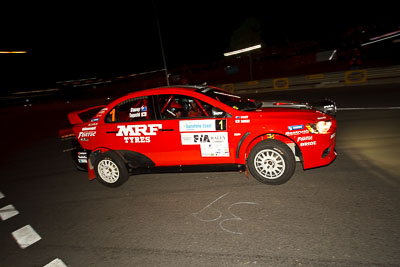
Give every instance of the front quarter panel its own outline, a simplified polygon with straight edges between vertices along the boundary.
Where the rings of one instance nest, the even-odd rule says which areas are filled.
[[[238,163],[243,164],[247,158],[252,148],[259,142],[266,139],[277,139],[287,144],[294,144],[297,149],[300,153],[298,155],[302,161],[304,169],[312,168],[326,165],[332,162],[336,157],[335,149],[336,137],[336,120],[332,117],[325,117],[333,122],[330,131],[325,134],[312,134],[306,127],[307,123],[315,122],[317,118],[313,120],[309,118],[305,119],[275,118],[267,118],[263,115],[262,118],[250,118],[250,124],[243,130],[248,134],[241,144],[239,151]],[[294,151],[296,150],[293,145],[292,146]]]

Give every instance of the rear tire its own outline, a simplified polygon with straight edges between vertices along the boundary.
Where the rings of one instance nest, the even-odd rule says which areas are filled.
[[[295,170],[296,164],[294,155],[290,148],[283,142],[276,140],[264,140],[255,145],[251,150],[247,161],[248,169],[253,177],[262,183],[273,185],[278,185],[287,182],[292,176]]]
[[[118,154],[112,151],[108,151],[101,154],[96,158],[94,166],[94,170],[96,175],[97,180],[104,185],[111,187],[117,187],[121,185],[127,181],[129,177],[129,173],[126,164]]]

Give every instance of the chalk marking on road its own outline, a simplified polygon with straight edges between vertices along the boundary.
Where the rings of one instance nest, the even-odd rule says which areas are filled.
[[[195,217],[195,218],[201,221],[206,222],[211,222],[219,220],[222,216],[222,211],[218,209],[210,207],[212,206],[212,205],[230,193],[228,192],[221,196],[216,199],[199,211],[191,214]],[[233,217],[229,217],[220,221],[218,224],[221,230],[225,231],[232,234],[243,234],[243,233],[230,230],[224,227],[223,225],[225,222],[234,220],[239,221],[240,221],[244,220],[240,217],[234,214],[231,210],[232,207],[236,205],[240,205],[244,204],[251,205],[258,205],[258,203],[252,202],[238,202],[231,204],[227,209],[228,213]],[[207,209],[211,209],[214,210],[218,212],[218,216],[215,218],[208,219],[204,219],[198,216],[201,213]]]
[[[14,216],[19,214],[18,210],[12,205],[8,205],[0,209],[0,216],[3,221],[4,221]]]
[[[230,193],[228,192],[219,197],[209,204],[199,211],[191,214],[198,219],[202,221],[208,222],[215,221],[222,217],[222,212],[220,210],[213,208],[211,208],[219,213],[219,216],[217,218],[213,219],[203,219],[197,216],[199,214],[205,210],[205,209],[209,208],[216,202],[226,196],[226,195]]]
[[[357,110],[395,110],[400,109],[400,107],[367,107],[365,108],[337,108],[338,111]]]
[[[67,265],[60,259],[58,258],[45,265],[42,267],[67,267]]]
[[[232,218],[228,218],[221,221],[220,220],[219,227],[223,230],[233,234],[244,234],[240,232],[235,232],[225,228],[225,227],[222,226],[223,223],[227,221],[234,220],[239,220],[239,221],[243,220],[242,218],[237,216],[238,215],[233,214],[230,209],[235,205],[247,204],[248,205],[258,205],[258,203],[252,202],[236,202],[238,203],[231,204],[228,208],[228,212],[233,216]]]
[[[4,198],[5,196],[1,191],[0,194],[0,199]]]
[[[24,249],[35,243],[40,240],[41,240],[41,238],[37,232],[29,225],[27,225],[23,227],[13,232],[12,231],[12,235],[18,244],[22,249]]]

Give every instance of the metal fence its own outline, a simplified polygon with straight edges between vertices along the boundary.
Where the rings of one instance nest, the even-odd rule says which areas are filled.
[[[400,83],[400,65],[386,67],[362,69],[325,73],[287,77],[280,77],[272,79],[268,79],[251,81],[238,83],[222,84],[218,86],[224,89],[238,94],[251,93],[260,93],[281,90],[295,90],[321,88],[349,86],[372,85],[394,83]]]

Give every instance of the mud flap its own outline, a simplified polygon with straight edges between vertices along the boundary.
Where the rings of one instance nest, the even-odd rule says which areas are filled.
[[[95,173],[93,164],[92,164],[90,159],[89,158],[87,165],[89,180],[92,180],[96,178],[96,174]]]

